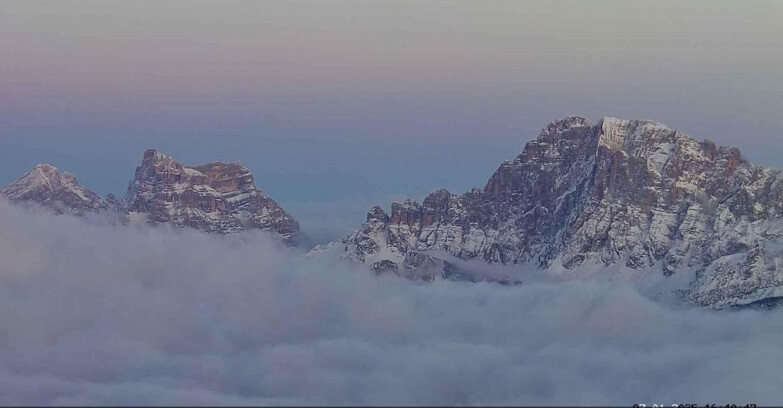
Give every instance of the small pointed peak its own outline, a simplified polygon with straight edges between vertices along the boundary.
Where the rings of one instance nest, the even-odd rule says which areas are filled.
[[[148,149],[144,152],[143,159],[144,162],[149,162],[174,161],[173,157],[158,150],[152,149]]]
[[[407,211],[411,209],[415,209],[416,210],[420,209],[420,204],[413,200],[409,199],[405,199],[402,203],[396,201],[392,203],[392,217],[393,217],[403,211]]]
[[[539,137],[545,137],[554,135],[576,127],[591,127],[592,125],[587,118],[579,116],[567,116],[567,117],[557,120],[551,122],[541,130]]]
[[[46,172],[58,172],[58,170],[55,166],[45,163],[38,163],[34,168],[34,170],[40,170]]]
[[[388,222],[390,218],[388,214],[386,213],[384,209],[376,205],[371,208],[367,215],[367,221],[376,220],[383,222]]]
[[[144,152],[143,158],[139,169],[147,169],[160,168],[171,169],[183,167],[173,157],[155,149],[149,149]]]
[[[448,201],[453,195],[450,191],[444,188],[441,188],[430,194],[425,198],[423,202],[424,206],[429,206]]]
[[[60,213],[64,208],[71,212],[96,211],[104,207],[102,199],[95,193],[79,184],[75,176],[68,172],[62,172],[50,164],[42,163],[37,165],[29,172],[0,191],[1,194],[13,202],[36,202],[45,206],[54,208]]]
[[[58,179],[63,182],[67,183],[76,184],[78,183],[75,176],[72,173],[68,172],[61,171],[56,167],[52,165],[44,163],[42,163],[35,166],[34,169],[28,174],[36,174],[49,180],[54,179]]]
[[[39,163],[28,173],[17,181],[20,182],[33,184],[46,181],[47,184],[52,180],[66,176],[66,178],[73,178],[73,176],[68,173],[61,173],[55,166],[44,163]]]

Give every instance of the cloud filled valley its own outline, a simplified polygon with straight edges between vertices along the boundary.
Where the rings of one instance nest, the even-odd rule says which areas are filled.
[[[671,306],[650,300],[628,283],[571,281],[559,283],[533,282],[517,286],[441,281],[426,285],[390,277],[376,277],[367,270],[342,263],[308,259],[259,233],[222,237],[189,230],[112,225],[99,219],[56,216],[0,204],[0,404],[477,404],[521,404],[746,403],[774,403],[779,393],[779,368],[783,362],[779,341],[783,332],[783,312],[775,311],[716,312]]]
[[[635,406],[783,406],[783,121],[783,52],[783,8],[783,2],[579,1],[443,1],[194,2],[147,5],[136,2],[34,2],[21,0],[0,3],[0,315],[0,406]]]

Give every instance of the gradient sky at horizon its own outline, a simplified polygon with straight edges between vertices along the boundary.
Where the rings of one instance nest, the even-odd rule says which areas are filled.
[[[748,158],[761,164],[783,168],[783,51],[783,2],[651,1],[441,1],[85,2],[3,1],[0,8],[0,184],[4,185],[44,161],[76,174],[82,183],[98,192],[122,194],[145,148],[161,149],[188,165],[218,160],[243,162],[255,173],[259,186],[306,224],[309,220],[330,219],[320,233],[327,237],[361,221],[368,206],[407,196],[418,199],[440,186],[460,192],[483,183],[502,161],[514,157],[549,121],[575,113],[596,120],[603,116],[657,120],[694,136],[740,147]]]

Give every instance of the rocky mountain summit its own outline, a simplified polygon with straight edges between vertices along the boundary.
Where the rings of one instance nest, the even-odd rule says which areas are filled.
[[[283,208],[256,187],[252,173],[239,163],[211,163],[193,167],[182,165],[169,156],[154,150],[147,150],[128,187],[126,197],[121,200],[109,194],[106,199],[79,184],[73,175],[59,172],[55,167],[45,164],[38,165],[32,171],[8,186],[0,190],[0,194],[11,202],[37,204],[61,214],[66,213],[78,214],[95,213],[118,214],[126,221],[142,220],[154,224],[167,224],[198,229],[206,232],[229,233],[253,229],[275,231],[288,245],[296,245],[299,233],[299,225]]]
[[[272,230],[278,233],[288,244],[295,244],[298,237],[299,225],[283,208],[256,187],[252,173],[239,163],[211,163],[192,167],[180,164],[170,156],[154,150],[146,150],[141,164],[136,170],[134,179],[130,182],[125,200],[129,214],[144,214],[151,223],[171,223],[175,225],[191,227],[209,232],[230,233],[250,229]]]
[[[96,213],[107,209],[108,205],[101,196],[80,185],[74,175],[64,172],[60,172],[56,167],[46,164],[39,164],[31,171],[9,185],[0,190],[0,196],[4,197],[11,202],[23,204],[35,203],[61,214],[67,213],[81,215],[88,213]]]
[[[460,279],[459,271],[439,253],[458,259],[510,265],[532,264],[542,269],[555,267],[574,270],[592,265],[621,265],[632,270],[650,269],[668,276],[691,270],[696,276],[684,297],[696,304],[718,308],[776,301],[783,296],[783,176],[781,170],[765,168],[749,163],[736,148],[718,146],[710,140],[699,141],[656,122],[605,117],[594,126],[582,117],[569,117],[551,123],[513,160],[504,162],[483,187],[458,195],[442,189],[427,196],[421,204],[412,200],[392,204],[390,216],[380,207],[372,207],[362,228],[330,247],[338,246],[347,258],[363,262],[378,272],[390,272],[417,278],[433,279],[433,274]]]

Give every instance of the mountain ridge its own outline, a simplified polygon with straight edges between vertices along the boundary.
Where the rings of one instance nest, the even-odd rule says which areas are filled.
[[[630,271],[647,270],[667,276],[693,273],[693,279],[682,295],[688,301],[705,307],[720,308],[772,303],[783,296],[783,170],[758,166],[745,159],[737,147],[719,146],[708,139],[700,141],[655,121],[603,117],[595,124],[580,116],[571,116],[551,122],[512,159],[502,162],[482,188],[474,188],[460,195],[439,188],[421,201],[392,202],[390,214],[381,206],[372,207],[360,228],[340,240],[311,250],[310,255],[334,250],[342,258],[364,264],[377,273],[391,273],[413,279],[489,280],[504,283],[519,283],[516,278],[497,273],[476,276],[460,266],[457,260],[514,266],[531,265],[543,270],[579,270],[596,266],[618,265]],[[125,217],[219,233],[231,233],[249,229],[273,230],[290,246],[299,240],[299,223],[255,185],[253,174],[240,163],[214,162],[196,166],[183,165],[161,151],[147,149],[122,201],[111,195],[104,199],[79,184],[74,176],[43,164],[1,190],[0,194],[14,202],[36,202],[59,213],[87,214],[114,211]]]
[[[783,286],[783,258],[778,244],[783,242],[783,177],[780,170],[765,168],[748,162],[737,148],[718,146],[708,139],[699,142],[688,135],[657,122],[603,117],[595,126],[583,117],[571,116],[549,123],[514,159],[503,162],[483,187],[458,195],[442,189],[427,196],[421,204],[412,200],[391,203],[391,215],[378,205],[369,211],[365,225],[329,247],[341,247],[343,257],[366,264],[378,273],[389,272],[427,281],[437,276],[463,279],[452,265],[426,253],[440,250],[461,259],[513,265],[534,264],[545,270],[555,265],[571,270],[590,263],[609,265],[621,263],[630,270],[659,266],[666,276],[685,270],[696,270],[696,279],[686,298],[698,304],[717,308],[754,302],[777,294]]]
[[[120,200],[110,193],[104,198],[78,183],[72,174],[59,171],[56,167],[41,163],[28,173],[0,190],[0,195],[14,203],[29,204],[35,203],[60,214],[118,213],[125,222],[140,220],[153,224],[170,224],[180,227],[190,227],[207,232],[230,233],[251,229],[270,230],[280,236],[284,242],[292,246],[296,245],[299,238],[299,224],[278,204],[255,186],[255,180],[251,172],[239,162],[229,163],[213,162],[197,166],[182,165],[171,156],[153,149],[144,152],[141,165],[137,167],[124,198]]]

